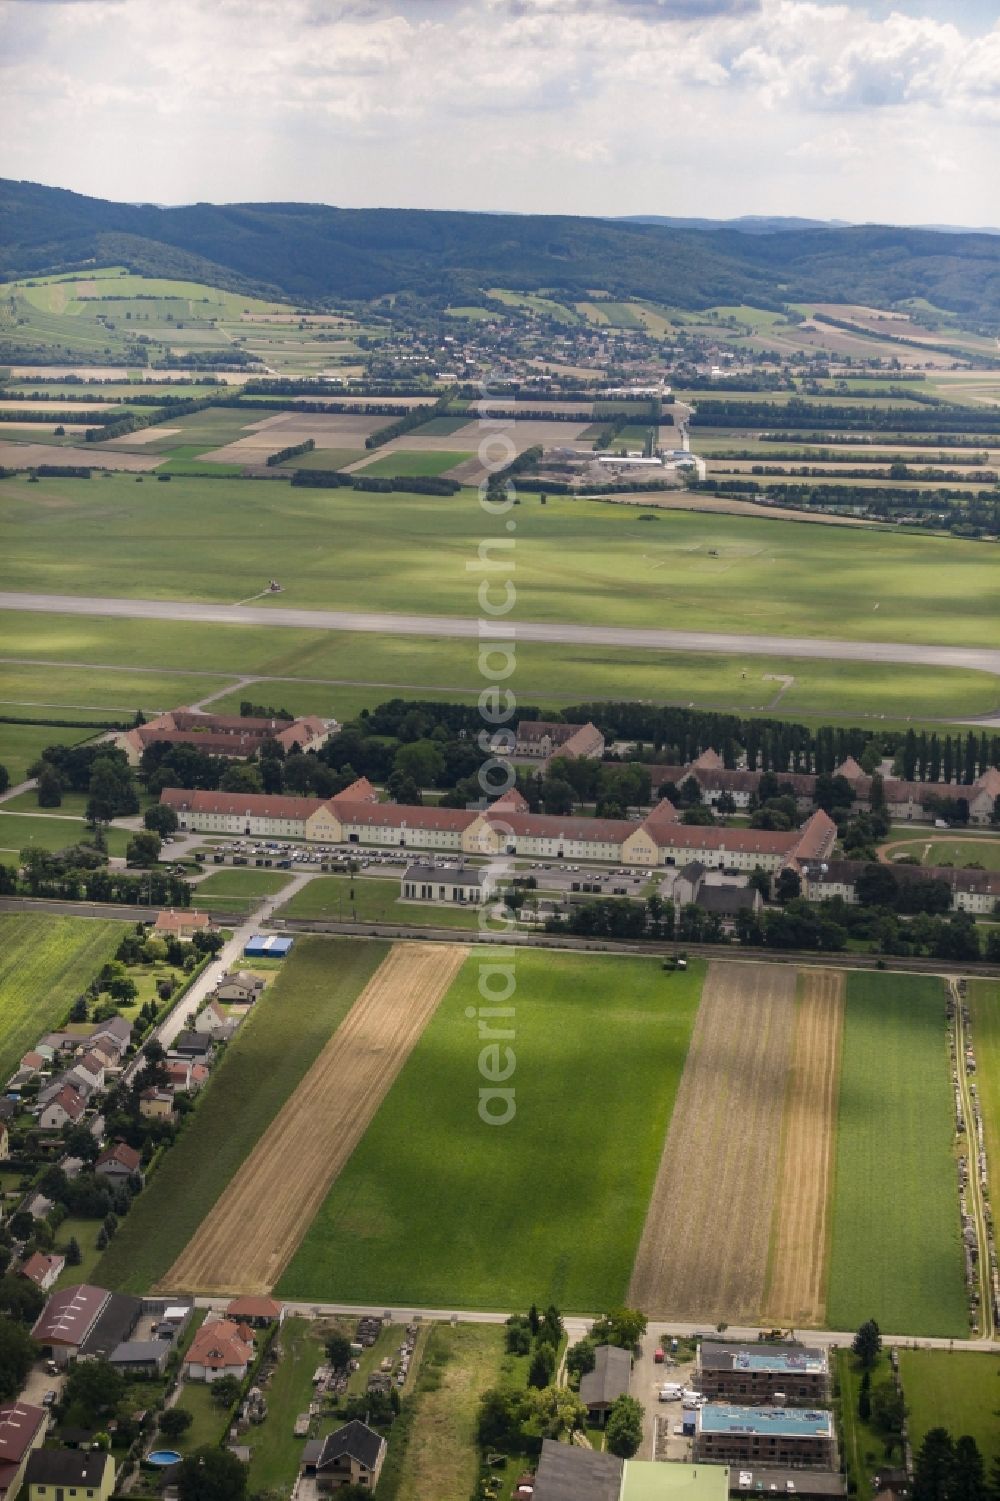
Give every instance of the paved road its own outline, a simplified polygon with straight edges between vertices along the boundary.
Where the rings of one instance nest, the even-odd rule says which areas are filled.
[[[458,1308],[422,1308],[404,1304],[382,1303],[355,1304],[328,1302],[282,1301],[290,1313],[321,1316],[343,1315],[353,1317],[390,1313],[393,1322],[404,1323],[415,1320],[446,1322],[454,1318],[466,1323],[503,1324],[510,1315],[507,1311],[462,1310]],[[972,1350],[1000,1353],[1000,1340],[968,1340],[883,1334],[883,1345],[904,1348]],[[714,1333],[707,1323],[650,1321],[643,1343],[654,1348],[669,1338]],[[851,1346],[856,1332],[806,1329],[793,1331],[803,1342],[827,1348]],[[564,1321],[571,1340],[581,1338],[598,1315],[566,1316]],[[755,1326],[728,1326],[725,1332],[726,1340],[755,1342],[762,1330]],[[195,1297],[194,1302],[200,1308],[224,1310],[230,1299]]]
[[[508,627],[518,642],[561,643],[659,650],[888,663],[980,670],[1000,676],[1000,648],[951,646],[908,643],[829,640],[800,637],[761,636],[654,628],[624,628],[520,621]],[[252,606],[8,592],[0,590],[0,609],[88,616],[317,629],[394,635],[479,639],[481,622],[476,618]],[[497,626],[498,637],[505,624]]]

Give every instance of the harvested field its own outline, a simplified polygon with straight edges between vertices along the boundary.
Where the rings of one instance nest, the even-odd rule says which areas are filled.
[[[780,1176],[773,1231],[768,1291],[765,1301],[766,1321],[789,1327],[821,1324],[824,1316],[839,1075],[839,1065],[844,1005],[844,976],[834,971],[809,971],[800,977],[791,1073],[783,1120]]]
[[[795,1018],[796,971],[786,966],[724,961],[711,963],[626,1300],[651,1316],[754,1322],[763,1303],[771,1221],[777,1186],[780,1129],[790,1067]]]
[[[290,1099],[257,1144],[162,1282],[166,1288],[204,1293],[264,1292],[276,1282],[324,1199],[363,1134],[469,951],[462,945],[396,945],[381,964]]]
[[[82,466],[99,469],[134,471],[150,471],[163,461],[162,455],[137,454],[100,449],[93,445],[82,447],[49,445],[33,443],[12,443],[0,442],[0,465],[12,468],[34,467],[45,464],[54,464],[64,466]]]
[[[810,511],[773,505],[762,505],[750,500],[738,500],[723,496],[702,495],[679,489],[676,495],[638,492],[599,497],[603,503],[636,506],[649,509],[676,510],[750,516],[756,518],[813,522],[819,524],[857,527],[864,526],[871,527],[872,523],[856,517],[843,517],[826,514],[818,510]]]
[[[263,462],[268,455],[311,439],[321,448],[365,449],[365,438],[394,419],[383,416],[367,416],[359,414],[315,414],[299,412],[286,412],[246,423],[245,435],[223,446],[208,451],[203,457],[216,462],[249,464]]]

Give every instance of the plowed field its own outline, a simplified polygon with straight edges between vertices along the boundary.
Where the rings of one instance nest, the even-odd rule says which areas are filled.
[[[843,1030],[844,976],[834,971],[810,971],[801,976],[790,1081],[784,1116],[781,1163],[766,1311],[768,1322],[791,1327],[819,1324],[824,1320],[841,1035]]]
[[[279,1277],[329,1190],[352,1153],[468,952],[462,945],[396,945],[372,977],[316,1061],[244,1163],[163,1280],[164,1287],[206,1294],[267,1291]]]
[[[758,1317],[763,1300],[771,1223],[778,1175],[779,1140],[794,1035],[796,972],[792,967],[723,961],[711,963],[632,1277],[628,1302],[652,1316],[749,1322]]]

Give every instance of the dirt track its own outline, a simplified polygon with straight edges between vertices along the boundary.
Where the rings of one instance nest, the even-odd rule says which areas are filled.
[[[844,1002],[844,975],[833,971],[803,973],[797,1012],[791,1075],[784,1116],[778,1198],[776,1206],[769,1286],[765,1304],[766,1318],[777,1325],[792,1327],[822,1324],[824,1318],[838,1088]]]
[[[757,1319],[763,1299],[771,1221],[777,1181],[780,1130],[794,1035],[796,972],[790,967],[717,961],[710,966],[629,1289],[628,1303],[655,1317],[748,1323]]]
[[[276,1282],[328,1192],[353,1151],[467,955],[466,946],[395,945],[356,1000],[353,1007],[164,1278],[162,1288],[204,1294],[266,1292]]]

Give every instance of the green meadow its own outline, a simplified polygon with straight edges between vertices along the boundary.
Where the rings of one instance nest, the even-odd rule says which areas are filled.
[[[387,946],[376,942],[300,938],[232,1041],[201,1095],[186,1127],[135,1204],[99,1263],[94,1279],[101,1285],[135,1292],[148,1290],[171,1266],[246,1156],[301,1080],[387,952]]]
[[[33,913],[0,914],[0,1078],[5,1080],[42,1033],[62,1023],[76,997],[83,992],[105,962],[112,957],[126,929],[119,921],[61,917]]]
[[[969,989],[972,1037],[977,1059],[976,1081],[982,1113],[990,1182],[996,1184],[1000,1171],[1000,980],[972,980]]]
[[[993,1462],[1000,1459],[1000,1356],[969,1351],[917,1350],[902,1349],[900,1353],[900,1371],[909,1418],[910,1439],[916,1452],[930,1428],[943,1426],[956,1438],[968,1434],[975,1439],[984,1458],[988,1474]]]
[[[366,476],[381,477],[406,477],[415,476],[436,477],[444,474],[472,456],[469,452],[437,450],[408,450],[400,448],[391,451],[362,466],[360,472]]]
[[[481,1041],[476,1022],[481,964],[500,963],[492,988],[504,983],[512,958],[472,955],[444,999],[319,1213],[278,1286],[283,1296],[474,1308],[515,1308],[554,1300],[563,1310],[594,1310],[624,1298],[700,997],[703,966],[667,975],[656,960],[519,952],[514,962],[513,1037],[489,1067],[514,1067],[507,1084],[489,1086],[480,1072]],[[481,1088],[514,1088],[515,1115],[503,1125],[486,1124],[480,1115]],[[496,1098],[483,1108],[507,1111],[506,1101]]]
[[[31,724],[11,724],[0,722],[0,765],[7,768],[12,786],[25,778],[28,766],[34,762],[45,747],[56,744],[71,745],[88,739],[96,732],[90,728]],[[5,712],[25,716],[39,712],[34,706],[7,702],[4,706]],[[4,663],[0,662],[0,684],[5,680]],[[63,714],[60,709],[59,717],[64,718],[77,716]]]
[[[6,813],[0,804],[0,851],[19,852],[30,847],[52,851],[62,849],[86,839],[90,833],[89,826],[80,818],[52,814]],[[110,826],[106,831],[108,851],[110,855],[123,855],[130,835],[126,830]]]
[[[474,579],[467,569],[485,535],[483,514],[472,491],[445,497],[299,489],[227,479],[208,481],[178,476],[168,485],[119,475],[106,479],[29,483],[18,477],[0,484],[5,530],[7,588],[16,590],[231,602],[255,594],[271,576],[282,582],[281,604],[467,615],[475,609]],[[708,513],[666,512],[645,526],[629,508],[552,496],[545,507],[526,496],[517,512],[517,613],[520,619],[647,627],[652,622],[720,630],[965,644],[984,638],[995,612],[995,568],[991,552],[980,543]],[[126,551],[108,544],[122,534],[131,540]]]
[[[938,977],[853,972],[848,975],[838,1117],[827,1321],[833,1329],[852,1329],[871,1316],[885,1332],[959,1337],[968,1334],[953,1139],[953,1108],[945,1024],[945,990]]]

